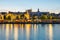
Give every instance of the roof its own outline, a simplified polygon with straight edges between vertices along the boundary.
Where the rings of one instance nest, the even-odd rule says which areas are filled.
[[[8,13],[15,14],[24,14],[26,12],[10,12]]]
[[[0,12],[0,13],[4,15],[5,14],[7,14],[7,12]]]

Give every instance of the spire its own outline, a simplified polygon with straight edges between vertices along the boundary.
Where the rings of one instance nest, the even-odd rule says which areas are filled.
[[[39,9],[38,7],[38,12],[40,12]]]

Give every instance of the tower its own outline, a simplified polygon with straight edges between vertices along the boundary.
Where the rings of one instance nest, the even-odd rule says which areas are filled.
[[[40,13],[39,8],[38,7],[37,14],[39,17]]]
[[[38,12],[40,12],[39,9],[38,7]]]

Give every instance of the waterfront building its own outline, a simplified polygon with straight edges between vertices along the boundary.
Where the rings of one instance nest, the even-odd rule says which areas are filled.
[[[4,20],[4,15],[0,14],[0,20]]]
[[[7,20],[9,22],[17,22],[15,21],[22,22],[30,22],[33,21],[31,22],[36,21],[34,22],[41,21],[39,22],[44,21],[41,19],[57,19],[58,18],[59,19],[60,18],[60,14],[51,13],[47,12],[40,12],[39,9],[35,12],[32,11],[32,9],[28,9],[30,10],[26,10],[25,12],[18,12],[20,11],[16,12],[10,12],[12,11],[6,12],[0,12],[0,20],[5,20],[3,21]]]
[[[27,18],[25,19],[30,19],[29,11],[25,11],[27,12],[23,15]]]

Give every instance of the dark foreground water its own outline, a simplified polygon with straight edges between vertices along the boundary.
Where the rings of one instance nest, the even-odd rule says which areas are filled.
[[[60,40],[60,24],[0,24],[0,40]]]

